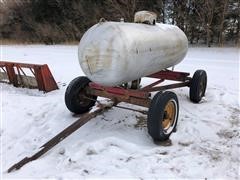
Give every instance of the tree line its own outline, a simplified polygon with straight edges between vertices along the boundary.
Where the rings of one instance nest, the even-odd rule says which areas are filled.
[[[1,19],[0,24],[0,35],[1,39],[12,40],[20,42],[53,44],[79,41],[84,32],[90,27],[95,24],[103,17],[108,20],[119,21],[121,17],[128,22],[132,22],[135,12],[141,10],[147,10],[155,12],[158,16],[158,22],[173,24],[179,26],[187,35],[190,44],[204,44],[208,46],[215,45],[221,46],[230,44],[233,45],[239,45],[240,33],[240,0],[2,0],[0,10]]]

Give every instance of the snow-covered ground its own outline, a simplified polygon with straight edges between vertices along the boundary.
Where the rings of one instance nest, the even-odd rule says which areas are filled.
[[[96,117],[39,159],[26,165],[19,170],[8,174],[6,170],[12,165],[26,156],[32,155],[44,143],[63,129],[79,118],[73,116],[64,105],[64,94],[68,83],[74,78],[83,74],[79,66],[77,58],[77,46],[45,46],[41,45],[27,46],[2,46],[2,60],[35,63],[48,64],[58,84],[60,89],[46,94],[35,90],[16,88],[6,84],[1,84],[1,128],[0,132],[1,140],[1,170],[4,178],[61,178],[127,178],[131,177],[142,178],[213,178],[240,179],[240,140],[239,123],[240,119],[239,94],[239,67],[240,51],[236,48],[190,48],[187,56],[183,62],[176,66],[176,70],[189,72],[193,74],[196,69],[205,69],[208,74],[208,84],[206,96],[200,104],[194,104],[189,101],[188,88],[184,88],[173,90],[178,95],[180,106],[180,112],[177,131],[170,137],[170,141],[160,144],[154,144],[146,129],[146,116],[135,112],[114,108],[100,116]],[[146,84],[150,79],[144,79],[142,85]]]

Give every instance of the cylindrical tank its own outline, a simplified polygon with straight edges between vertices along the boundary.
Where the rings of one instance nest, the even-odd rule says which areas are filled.
[[[188,44],[187,38],[183,31],[176,26],[156,23],[155,25],[151,25],[138,23],[112,22],[100,22],[89,29],[83,36],[80,42],[78,50],[79,63],[83,71],[90,80],[96,83],[107,86],[113,86],[118,85],[132,81],[159,71],[175,65],[182,61],[187,52]]]

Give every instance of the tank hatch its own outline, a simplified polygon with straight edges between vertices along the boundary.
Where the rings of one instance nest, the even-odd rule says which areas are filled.
[[[155,25],[157,17],[157,14],[153,12],[149,11],[139,11],[135,13],[134,18],[134,22],[137,23],[141,23],[146,24]]]

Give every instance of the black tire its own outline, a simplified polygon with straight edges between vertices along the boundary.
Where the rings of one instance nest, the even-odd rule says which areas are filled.
[[[175,93],[168,91],[167,91],[163,93],[162,92],[158,92],[153,98],[150,105],[148,113],[148,120],[147,122],[148,132],[153,139],[157,141],[163,141],[167,140],[170,136],[172,132],[175,132],[178,118],[179,108],[178,99]],[[171,111],[168,110],[169,106],[171,106]]]
[[[190,85],[190,90],[189,92],[190,100],[195,103],[199,103],[201,100],[203,96],[205,96],[206,89],[207,85],[207,75],[205,71],[203,70],[197,70],[194,74],[191,80]]]
[[[84,77],[78,77],[72,80],[68,86],[65,93],[65,103],[68,109],[72,112],[77,114],[81,114],[86,112],[90,110],[91,107],[95,105],[95,101],[97,98],[97,96],[94,96],[86,94],[85,88],[88,86],[89,82],[91,82],[88,78],[83,76]]]

